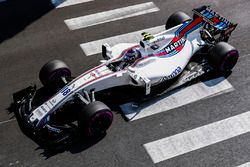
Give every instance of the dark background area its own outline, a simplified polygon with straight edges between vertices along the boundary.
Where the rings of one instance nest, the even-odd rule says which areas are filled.
[[[33,22],[40,18],[45,14],[54,8],[54,7],[49,0],[8,0],[1,3],[0,4],[0,20],[1,24],[0,29],[1,34],[0,35],[0,43],[5,40],[12,37],[18,33],[24,30],[26,26],[27,26]]]

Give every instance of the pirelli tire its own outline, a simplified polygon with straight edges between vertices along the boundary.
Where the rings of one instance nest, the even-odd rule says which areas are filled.
[[[71,76],[71,72],[68,66],[63,61],[59,60],[52,60],[45,64],[41,69],[39,74],[39,78],[42,84],[46,87],[47,87],[52,83],[57,80],[63,77],[69,77]]]
[[[78,125],[80,130],[83,131],[86,136],[99,136],[105,134],[106,134],[106,132],[111,125],[113,120],[113,115],[109,107],[107,106],[103,103],[99,101],[95,101],[87,105],[83,104],[81,104],[79,105],[78,120]]]
[[[225,42],[220,42],[214,46],[210,51],[208,58],[209,61],[211,66],[216,70],[221,73],[224,73],[231,72],[237,62],[239,57],[239,51],[229,44]]]
[[[174,13],[168,18],[168,19],[165,25],[165,28],[166,30],[178,25],[181,24],[186,21],[191,20],[191,19],[186,13],[179,11]]]

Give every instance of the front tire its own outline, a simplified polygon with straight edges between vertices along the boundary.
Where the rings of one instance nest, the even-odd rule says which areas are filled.
[[[166,30],[176,26],[183,23],[183,22],[187,21],[191,19],[186,13],[179,11],[174,13],[168,18],[168,19],[165,25],[165,28]]]
[[[236,64],[239,57],[239,53],[234,47],[229,44],[225,42],[220,42],[214,46],[210,51],[208,59],[212,67],[214,67],[218,72],[223,73],[231,72],[231,71]]]
[[[53,60],[51,61],[50,61],[43,66],[40,71],[39,76],[41,83],[46,87],[50,86],[50,84],[59,79],[63,77],[69,77],[71,76],[71,72],[69,68],[63,61],[59,60]]]
[[[107,130],[111,125],[113,120],[113,115],[109,107],[108,107],[103,103],[99,101],[95,101],[87,105],[83,104],[80,104],[80,108],[78,118],[78,124],[79,128],[85,132],[87,136],[97,136],[105,134]]]

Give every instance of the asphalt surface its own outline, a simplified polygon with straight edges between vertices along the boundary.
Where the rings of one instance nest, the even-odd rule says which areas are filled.
[[[245,134],[168,160],[154,164],[142,145],[146,143],[182,132],[233,116],[250,110],[249,104],[250,98],[250,65],[249,33],[250,25],[249,21],[250,7],[250,0],[236,0],[232,1],[226,0],[211,1],[201,0],[197,1],[185,0],[154,0],[153,2],[160,8],[159,12],[143,15],[73,31],[69,30],[63,21],[67,19],[145,2],[141,0],[99,0],[54,10],[50,5],[43,3],[33,8],[34,0],[20,2],[12,1],[12,4],[0,3],[0,14],[4,28],[0,29],[2,34],[0,48],[0,162],[0,166],[99,166],[115,167],[142,166],[148,167],[153,166],[182,166],[189,167],[204,166],[233,167],[250,161],[250,133]],[[76,76],[99,63],[100,55],[86,57],[78,44],[86,42],[131,32],[164,24],[168,16],[176,11],[181,10],[191,15],[191,9],[209,3],[216,10],[233,22],[240,23],[230,39],[230,43],[240,51],[240,59],[232,74],[227,78],[234,87],[235,91],[187,105],[170,111],[155,115],[132,122],[126,122],[120,114],[114,114],[114,121],[106,136],[98,142],[92,145],[85,144],[75,146],[63,152],[50,156],[33,141],[22,133],[12,113],[7,112],[12,100],[13,93],[33,84],[40,86],[38,75],[41,66],[46,62],[52,59],[62,59],[72,68],[73,74]],[[7,11],[21,12],[15,14]],[[14,28],[15,24],[19,28]]]

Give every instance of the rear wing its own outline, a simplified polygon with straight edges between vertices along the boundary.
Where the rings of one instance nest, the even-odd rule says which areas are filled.
[[[236,28],[237,24],[235,24],[229,21],[224,17],[223,17],[219,14],[210,8],[210,6],[202,6],[202,7],[194,9],[193,8],[194,16],[195,17],[202,17],[204,21],[209,23],[216,28],[223,31],[226,31],[226,33],[230,33]],[[230,32],[227,32],[228,31]]]

